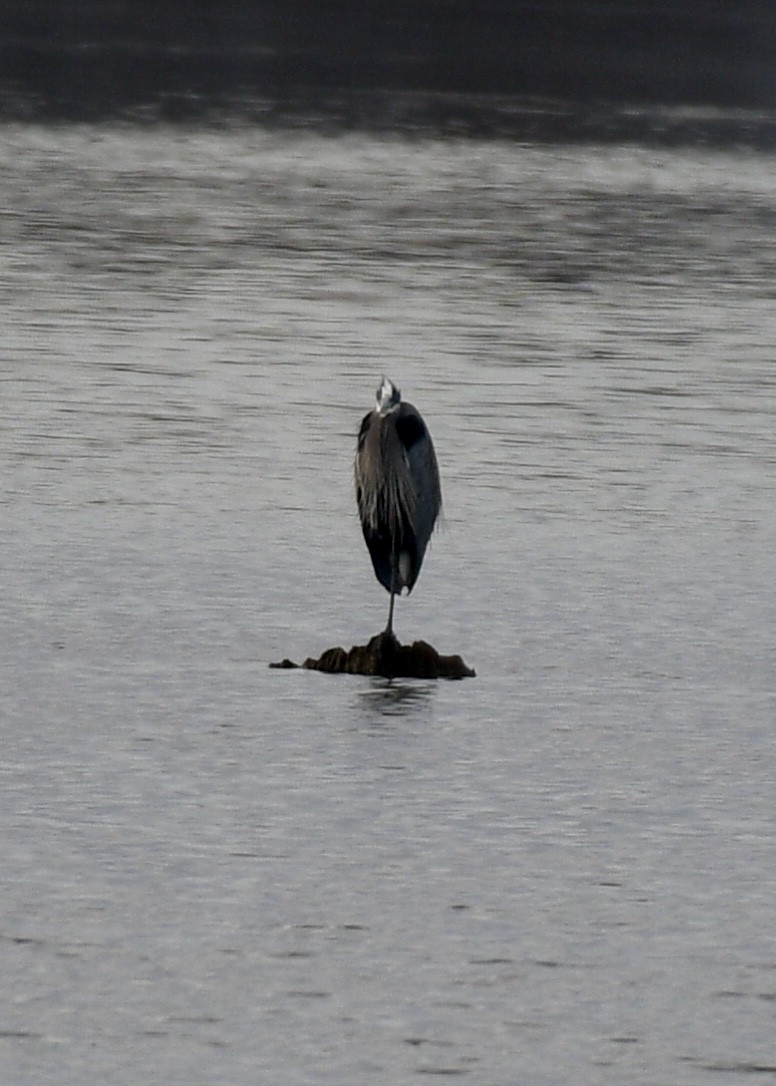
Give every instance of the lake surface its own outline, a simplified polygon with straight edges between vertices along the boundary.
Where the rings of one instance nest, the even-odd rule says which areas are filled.
[[[544,145],[209,129],[17,126],[0,131],[0,292],[3,320],[0,384],[1,921],[0,1077],[13,1086],[170,1083],[390,1086],[448,1078],[489,1086],[745,1084],[776,1081],[776,355],[776,172],[773,157],[744,150]],[[363,642],[385,625],[388,597],[374,578],[355,512],[351,466],[356,432],[384,372],[424,414],[437,446],[446,512],[413,595],[397,601],[396,633],[463,655],[478,677],[461,683],[403,682],[269,670],[270,661]]]

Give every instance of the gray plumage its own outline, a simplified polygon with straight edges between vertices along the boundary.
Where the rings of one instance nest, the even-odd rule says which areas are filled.
[[[441,492],[438,468],[432,440],[421,416],[411,404],[402,402],[399,390],[385,376],[377,393],[376,408],[364,417],[359,431],[355,464],[356,497],[364,536],[377,578],[390,594],[389,614],[387,632],[392,635],[394,597],[405,588],[410,593],[419,574],[426,548],[441,507]]]

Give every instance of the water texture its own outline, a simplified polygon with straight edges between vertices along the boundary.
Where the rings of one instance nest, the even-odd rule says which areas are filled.
[[[487,1086],[745,1083],[776,1080],[775,772],[776,184],[772,157],[747,151],[516,144],[162,128],[13,126],[1,130],[0,567],[1,1077],[14,1086],[165,1083],[389,1084],[451,1078]],[[445,512],[413,596],[397,601],[396,633],[463,655],[479,675],[466,683],[391,682],[268,670],[268,661],[363,642],[385,624],[388,598],[373,576],[356,517],[352,478],[355,433],[384,372],[424,414],[438,450]]]

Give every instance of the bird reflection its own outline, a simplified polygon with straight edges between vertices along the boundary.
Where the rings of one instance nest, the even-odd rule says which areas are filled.
[[[432,692],[436,687],[435,682],[416,681],[406,682],[394,680],[375,680],[367,690],[358,691],[360,707],[376,712],[385,717],[414,716],[429,706]]]

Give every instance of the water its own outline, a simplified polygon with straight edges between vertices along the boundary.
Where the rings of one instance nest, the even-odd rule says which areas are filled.
[[[776,1080],[775,646],[776,194],[772,157],[737,150],[574,147],[205,130],[7,126],[2,132],[0,279],[4,333],[0,358],[2,819],[0,1069],[10,1085],[177,1083],[390,1084],[453,1077],[477,1084],[729,1084]],[[446,512],[414,594],[397,602],[397,634],[464,655],[479,677],[462,683],[393,682],[268,670],[268,661],[363,642],[385,623],[388,598],[374,579],[355,515],[351,470],[355,433],[384,371],[423,412],[437,444]]]

